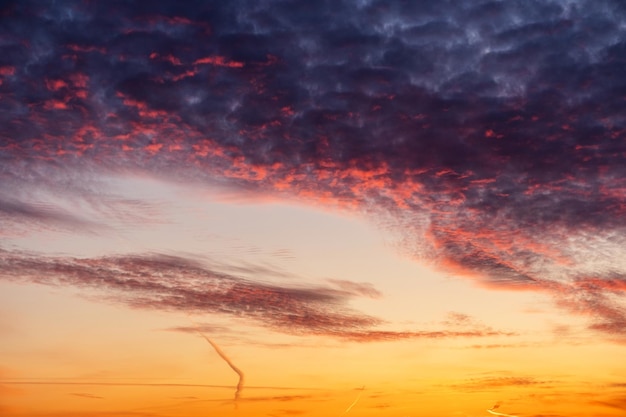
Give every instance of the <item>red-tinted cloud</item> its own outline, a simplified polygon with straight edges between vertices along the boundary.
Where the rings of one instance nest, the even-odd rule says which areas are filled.
[[[165,255],[128,256],[93,258],[48,257],[13,251],[0,250],[0,279],[49,285],[58,285],[78,287],[88,292],[95,292],[102,299],[136,308],[197,313],[219,314],[245,319],[274,330],[299,335],[314,335],[329,336],[362,342],[417,338],[507,336],[512,334],[481,327],[460,331],[432,331],[404,332],[380,330],[381,320],[352,310],[346,304],[351,297],[370,296],[374,289],[368,286],[339,280],[340,288],[329,286],[283,286],[252,281],[212,270],[193,260]],[[199,331],[202,327],[189,329],[181,328],[180,331]],[[368,291],[362,294],[365,287]]]
[[[47,183],[62,177],[74,190],[98,172],[137,171],[174,180],[224,185],[365,211],[388,222],[389,228],[402,234],[405,251],[450,272],[469,277],[490,288],[551,292],[560,305],[575,313],[590,315],[592,329],[624,336],[623,278],[626,274],[626,137],[624,68],[626,64],[625,9],[621,1],[588,0],[575,7],[555,2],[456,3],[442,7],[422,2],[384,4],[373,1],[359,8],[348,2],[312,3],[303,8],[261,1],[252,9],[237,1],[217,4],[162,1],[157,5],[115,2],[113,7],[70,1],[46,5],[25,0],[4,11],[0,68],[0,201],[12,201],[12,194],[41,178]],[[14,223],[27,223],[42,213],[4,206],[0,213]],[[59,222],[59,215],[47,215],[51,222]]]

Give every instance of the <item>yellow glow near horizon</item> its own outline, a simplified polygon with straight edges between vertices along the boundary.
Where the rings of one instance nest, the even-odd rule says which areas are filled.
[[[193,256],[211,267],[225,270],[244,265],[238,272],[247,279],[260,279],[252,270],[264,271],[263,282],[293,285],[333,285],[333,279],[369,284],[382,295],[372,298],[354,298],[347,308],[382,319],[381,330],[399,332],[423,332],[423,335],[364,343],[321,335],[291,334],[231,315],[195,314],[130,308],[93,290],[0,281],[1,334],[0,409],[3,416],[18,417],[151,415],[191,417],[212,414],[223,416],[290,415],[326,416],[330,415],[414,417],[449,416],[484,416],[496,401],[506,401],[507,408],[492,410],[491,414],[523,416],[548,415],[591,417],[617,417],[621,410],[604,404],[619,404],[619,383],[626,375],[626,367],[615,365],[623,347],[575,331],[583,326],[583,318],[563,317],[545,294],[488,290],[463,279],[437,272],[431,267],[403,257],[383,241],[379,231],[364,220],[281,203],[235,204],[173,193],[170,185],[153,183],[153,195],[171,195],[163,205],[168,222],[132,232],[132,237],[83,236],[79,239],[49,234],[53,247],[35,237],[15,239],[13,243],[51,254],[82,251],[82,256],[119,252],[118,242],[124,242],[124,252],[172,251]],[[234,401],[238,377],[198,333],[174,330],[195,325],[207,325],[207,337],[216,342],[246,377],[238,399]],[[451,336],[440,332],[503,331],[491,336]],[[187,211],[182,214],[176,209],[184,195]]]

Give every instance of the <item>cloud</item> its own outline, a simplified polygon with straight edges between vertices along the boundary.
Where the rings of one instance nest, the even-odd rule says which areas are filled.
[[[258,325],[289,334],[329,336],[361,342],[403,339],[421,337],[430,338],[511,335],[508,333],[486,329],[461,331],[437,331],[403,332],[377,329],[384,321],[350,309],[347,304],[351,298],[363,296],[363,288],[367,289],[364,295],[369,296],[373,288],[339,280],[339,288],[328,286],[287,286],[258,282],[214,271],[194,259],[158,254],[115,256],[96,258],[49,257],[17,251],[0,250],[0,279],[12,281],[77,287],[85,291],[98,294],[99,298],[134,308],[193,313],[218,314],[250,320]],[[181,331],[196,331],[207,330],[204,325],[175,329]]]
[[[281,395],[279,396],[264,396],[250,397],[242,398],[242,401],[249,402],[263,402],[267,401],[278,402],[283,402],[300,401],[312,398],[314,395]]]
[[[151,383],[135,382],[131,383],[125,382],[96,382],[80,380],[81,381],[69,381],[47,380],[6,380],[2,383],[12,386],[31,385],[71,386],[99,386],[128,387],[197,387],[220,388],[229,388],[232,386],[222,385],[197,384],[177,383]],[[270,387],[274,389],[278,387]]]
[[[103,228],[96,223],[74,215],[50,205],[43,203],[29,203],[13,199],[3,199],[0,196],[0,217],[3,221],[4,226],[3,235],[22,233],[26,230],[30,231],[34,228],[53,229],[57,228],[74,230],[93,231]]]
[[[625,150],[626,120],[623,114],[626,86],[621,75],[626,59],[626,37],[622,28],[626,10],[620,2],[609,0],[564,1],[521,1],[431,4],[368,2],[314,3],[302,8],[286,2],[179,3],[167,0],[156,6],[119,2],[113,7],[71,1],[44,5],[26,0],[4,9],[5,32],[0,69],[0,192],[15,190],[13,178],[63,178],[75,188],[100,172],[140,172],[173,180],[222,185],[266,194],[295,196],[308,201],[364,210],[375,218],[393,218],[392,228],[402,235],[405,251],[448,272],[469,277],[488,287],[513,290],[549,291],[565,309],[592,315],[590,328],[609,335],[624,334],[621,301],[610,298],[626,273]],[[5,205],[3,214],[55,223],[61,214]],[[610,284],[580,287],[580,276],[593,276]],[[564,288],[572,295],[563,300],[554,288]]]
[[[188,326],[181,326],[171,327],[163,330],[169,331],[185,333],[193,333],[197,334],[218,332],[221,333],[228,333],[230,329],[224,326],[218,326],[211,324],[203,323],[201,324],[195,324]]]
[[[465,326],[474,324],[474,319],[470,316],[466,314],[457,312],[448,312],[446,319],[443,323],[450,326]]]
[[[513,336],[517,333],[494,330],[490,328],[480,328],[464,331],[439,330],[433,331],[401,331],[379,330],[366,328],[359,330],[344,330],[338,329],[330,331],[326,334],[333,336],[356,342],[374,342],[391,341],[411,339],[435,339],[477,337],[475,338],[485,337]],[[187,326],[172,328],[167,330],[189,333],[200,331],[206,327],[202,325],[196,326]]]
[[[116,226],[122,225],[127,227],[138,224],[155,224],[165,222],[157,199],[128,198],[116,190],[115,183],[121,181],[114,176],[100,177],[75,171],[67,167],[60,167],[56,171],[45,164],[26,168],[15,161],[10,161],[7,166],[0,167],[2,178],[0,182],[0,218],[5,226],[1,233],[7,236],[22,235],[38,231],[59,231],[90,234],[99,234],[110,231]]]
[[[622,396],[615,396],[609,399],[602,401],[592,401],[592,404],[599,405],[616,409],[622,410],[626,410],[626,396],[620,395]]]
[[[553,382],[539,380],[534,378],[509,376],[505,377],[489,377],[472,379],[463,383],[454,385],[454,388],[470,391],[489,391],[509,387],[520,387],[547,386]]]
[[[372,284],[366,283],[360,283],[344,280],[330,279],[327,281],[338,287],[346,292],[346,294],[357,294],[361,296],[376,299],[382,297],[382,293],[375,288]]]
[[[514,348],[522,348],[531,346],[528,344],[520,343],[518,344],[476,344],[468,346],[467,347],[467,348],[476,349],[493,349]]]
[[[255,282],[215,272],[190,259],[164,255],[128,256],[83,259],[42,257],[17,252],[1,251],[2,277],[11,280],[33,282],[38,284],[73,286],[101,293],[104,298],[136,308],[181,311],[193,313],[215,313],[246,318],[269,327],[292,333],[305,332],[340,335],[344,331],[368,328],[381,322],[374,318],[353,312],[345,305],[350,295],[344,290],[336,290],[330,287],[285,287]]]
[[[590,317],[590,328],[608,334],[616,340],[623,343],[626,332],[626,306],[622,303],[623,289],[623,277],[617,278],[608,273],[607,279],[587,278],[578,278],[572,284],[560,285],[551,285],[557,304],[576,314]]]

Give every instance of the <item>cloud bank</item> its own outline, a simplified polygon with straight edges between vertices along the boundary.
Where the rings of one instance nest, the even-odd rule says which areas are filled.
[[[374,217],[392,218],[392,228],[403,233],[405,251],[452,273],[467,276],[488,287],[549,292],[569,312],[590,316],[590,328],[616,337],[626,335],[626,314],[623,300],[626,271],[626,82],[623,75],[626,64],[626,6],[619,0],[570,1],[396,2],[370,1],[302,2],[241,0],[228,2],[111,2],[100,4],[66,1],[44,4],[28,1],[3,3],[0,49],[0,217],[16,224],[74,223],[78,220],[55,210],[22,205],[37,187],[54,186],[62,195],[98,196],[86,183],[100,172],[140,172],[176,180],[220,185],[364,210]],[[311,320],[315,329],[331,329],[322,317],[289,319],[281,312],[272,325]],[[369,319],[347,315],[347,328],[371,325]],[[268,291],[280,300],[281,291],[250,289],[240,282],[243,294]],[[162,302],[175,309],[177,297],[165,295]],[[289,294],[302,301],[311,295],[296,292]],[[88,266],[78,263],[70,274]],[[10,199],[17,193],[27,194],[23,199]],[[134,304],[155,302],[136,298]]]

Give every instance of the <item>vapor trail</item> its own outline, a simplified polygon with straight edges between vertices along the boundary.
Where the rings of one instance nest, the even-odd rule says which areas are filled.
[[[485,410],[488,412],[493,415],[507,417],[518,417],[518,416],[502,413],[494,411],[495,409],[499,408],[500,404],[495,404],[491,409]]]
[[[486,410],[486,411],[493,415],[508,417],[518,417],[518,416],[502,413],[493,411],[493,410],[490,409]]]
[[[239,380],[237,384],[234,399],[236,402],[239,398],[240,393],[243,387],[244,379],[244,373],[232,363],[232,362],[219,347],[217,344],[216,344],[206,336],[202,334],[202,337],[213,347],[216,352],[239,376]]]
[[[364,388],[360,388],[361,391],[353,402],[342,414],[346,414],[347,413],[356,405],[363,393]]]

